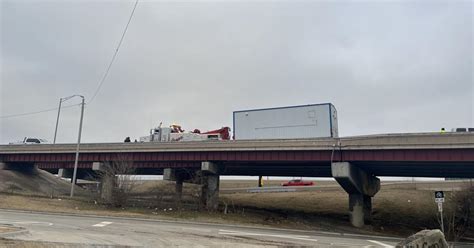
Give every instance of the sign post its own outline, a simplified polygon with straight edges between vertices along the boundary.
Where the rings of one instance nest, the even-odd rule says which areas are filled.
[[[440,212],[441,222],[441,230],[444,234],[444,229],[443,212],[443,203],[445,200],[444,196],[444,192],[442,191],[435,191],[435,201],[438,205],[438,211]]]

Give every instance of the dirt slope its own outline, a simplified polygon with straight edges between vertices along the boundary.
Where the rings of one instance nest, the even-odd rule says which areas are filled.
[[[59,178],[51,173],[38,169],[30,171],[24,171],[8,170],[0,170],[0,192],[20,194],[37,195],[67,195],[70,191],[70,183],[67,181]],[[78,194],[84,194],[85,192],[82,188],[76,187]]]

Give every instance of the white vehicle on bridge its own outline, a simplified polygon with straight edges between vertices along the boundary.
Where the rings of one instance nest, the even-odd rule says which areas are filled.
[[[26,137],[21,141],[11,142],[8,144],[50,144],[50,142],[44,139],[37,138],[31,137]]]

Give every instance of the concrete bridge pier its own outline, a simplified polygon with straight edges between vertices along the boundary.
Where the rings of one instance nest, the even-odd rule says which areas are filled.
[[[179,202],[182,198],[183,186],[183,182],[186,180],[185,175],[176,169],[170,168],[165,168],[163,171],[163,180],[174,181],[175,181],[175,200]]]
[[[212,211],[217,210],[219,201],[219,180],[220,168],[218,164],[211,162],[206,162],[201,163],[201,170],[191,172],[180,169],[170,168],[165,168],[163,171],[163,180],[174,181],[176,182],[175,191],[175,198],[178,202],[182,198],[183,182],[193,183],[197,184],[201,184],[201,191],[200,200],[201,206],[207,209]]]
[[[349,208],[350,218],[351,224],[357,227],[361,227],[371,222],[371,217],[372,207],[371,196],[370,196],[363,194],[349,194]]]
[[[100,197],[107,203],[112,203],[114,199],[113,200],[114,194],[114,188],[116,183],[116,179],[114,174],[106,173],[102,176],[100,184]]]
[[[217,163],[210,162],[202,162],[201,167],[201,171],[202,175],[201,179],[202,184],[201,193],[201,202],[204,207],[208,210],[214,211],[218,209],[219,199],[219,187],[220,175],[219,177],[220,169]]]
[[[107,203],[111,203],[113,200],[114,194],[113,196],[114,189],[116,182],[116,176],[111,170],[107,170],[104,163],[98,162],[93,162],[93,164],[92,169],[98,173],[100,177],[100,198],[104,200]]]
[[[72,183],[73,177],[73,169],[61,168],[59,169],[58,170],[58,176],[61,178],[70,178],[71,183]],[[76,177],[76,181],[77,183],[77,179]]]
[[[380,180],[376,177],[367,173],[358,167],[348,162],[336,162],[331,164],[332,175],[349,195],[349,212],[351,224],[356,227],[362,227],[365,223],[370,223],[371,219],[372,204],[371,199],[380,189]]]
[[[184,181],[182,177],[177,177],[176,180],[175,189],[175,193],[176,193],[175,197],[178,202],[180,202],[182,198],[183,187],[183,183]]]

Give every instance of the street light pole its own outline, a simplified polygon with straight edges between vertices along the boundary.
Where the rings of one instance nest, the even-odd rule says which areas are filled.
[[[53,143],[54,145],[56,141],[56,139],[58,126],[60,114],[61,106],[63,99],[64,98],[60,98],[58,110],[57,119],[55,129]]]
[[[84,110],[85,100],[84,96],[80,95],[77,95],[82,98],[82,102],[80,121],[78,135],[78,139],[77,143],[75,160],[74,167],[73,178],[71,186],[70,197],[73,197],[74,195],[74,187],[76,183],[77,171],[79,155],[79,150],[81,138],[82,129],[83,117]]]

